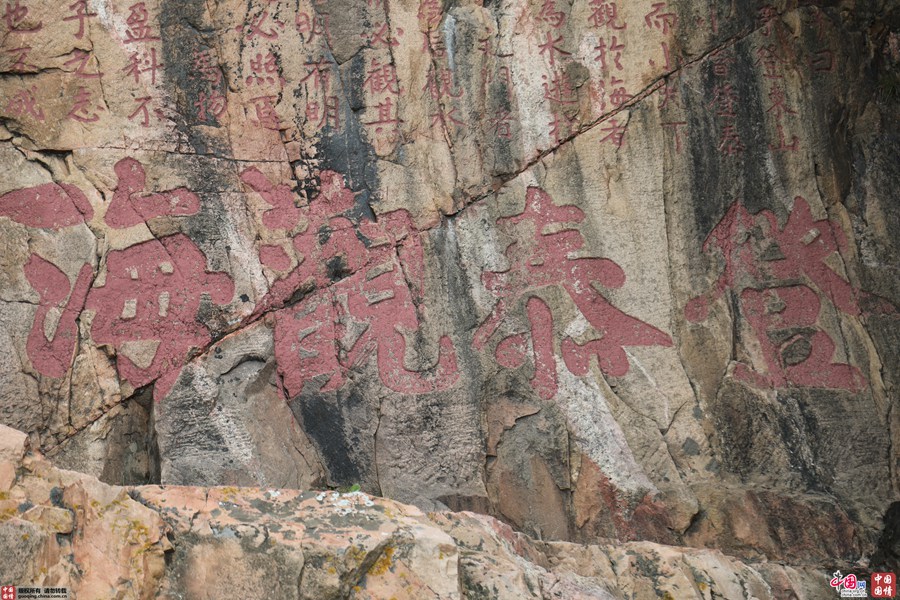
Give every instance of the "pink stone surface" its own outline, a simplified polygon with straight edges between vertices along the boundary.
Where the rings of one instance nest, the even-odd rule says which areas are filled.
[[[183,187],[158,193],[145,191],[147,183],[145,171],[141,163],[132,158],[124,158],[117,162],[114,168],[118,181],[112,200],[105,216],[105,223],[116,229],[131,227],[161,216],[184,216],[196,214],[200,208],[200,201],[197,195]]]
[[[262,245],[259,250],[260,263],[277,271],[284,271],[288,270],[291,264],[290,258],[282,247],[275,245]]]
[[[294,197],[289,186],[282,184],[273,184],[254,166],[241,172],[240,177],[242,181],[261,196],[272,208],[266,211],[263,216],[263,224],[268,228],[274,230],[282,229],[291,230],[297,225],[302,213],[300,209],[294,204]]]
[[[17,222],[30,227],[60,229],[88,221],[93,217],[93,210],[84,193],[76,186],[68,184],[47,183],[33,187],[16,190],[0,195],[0,216],[8,217]]]
[[[75,284],[71,285],[67,277],[59,268],[36,254],[32,254],[24,269],[26,277],[40,297],[40,301],[26,345],[28,355],[34,367],[39,373],[51,377],[63,377],[70,367],[78,338],[78,328],[76,320],[83,307],[91,284],[93,273],[89,264],[83,265],[78,274]],[[51,339],[46,336],[44,326],[50,310],[56,308],[61,309],[62,313]]]

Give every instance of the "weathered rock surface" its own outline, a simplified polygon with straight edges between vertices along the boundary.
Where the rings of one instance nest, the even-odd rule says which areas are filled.
[[[3,470],[14,469],[15,479],[3,481],[0,503],[0,539],[4,545],[0,579],[25,585],[68,587],[76,598],[266,598],[322,600],[330,598],[502,599],[731,598],[818,598],[827,588],[826,577],[812,570],[773,564],[750,565],[716,551],[668,546],[647,542],[589,545],[535,541],[491,517],[464,512],[423,513],[417,508],[358,492],[310,491],[225,487],[145,486],[126,488],[104,484],[92,477],[52,467],[44,457],[26,451],[27,435],[0,425],[0,456]]]
[[[900,414],[898,400],[900,329],[900,168],[900,9],[896,1],[501,0],[177,0],[7,2],[0,26],[0,363],[0,423],[26,433],[32,446],[63,466],[117,485],[241,486],[302,489],[351,487],[428,510],[487,514],[536,539],[596,545],[607,539],[717,549],[740,560],[820,569],[900,568]],[[773,586],[794,576],[768,566],[758,571]],[[243,561],[230,546],[215,561]],[[50,538],[34,552],[59,553]],[[298,561],[286,544],[279,560]],[[195,492],[174,495],[193,507]]]

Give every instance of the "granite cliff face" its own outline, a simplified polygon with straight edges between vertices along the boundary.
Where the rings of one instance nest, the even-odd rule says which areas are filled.
[[[0,426],[0,509],[4,518],[0,533],[4,549],[1,572],[5,579],[45,587],[68,587],[76,598],[291,598],[317,600],[334,598],[387,599],[608,600],[631,598],[712,598],[765,597],[822,598],[828,593],[827,580],[815,568],[772,564],[748,564],[715,550],[666,546],[650,542],[612,542],[588,545],[531,539],[493,518],[469,512],[422,513],[418,508],[357,492],[285,490],[225,487],[142,486],[127,488],[105,484],[90,476],[53,467],[41,455],[28,451],[26,434]]]
[[[30,447],[58,465],[118,486],[156,486],[129,496],[171,527],[178,565],[246,562],[236,549],[211,548],[184,555],[178,541],[200,539],[188,515],[204,513],[211,485],[282,490],[298,504],[234,518],[250,527],[314,509],[297,490],[359,486],[363,493],[430,511],[428,540],[460,549],[472,542],[452,534],[457,525],[523,545],[527,560],[551,574],[556,548],[575,553],[616,553],[654,543],[653,569],[677,554],[681,572],[713,548],[760,586],[751,596],[789,597],[791,575],[756,565],[787,564],[809,575],[806,595],[834,569],[900,568],[897,384],[900,340],[900,168],[900,9],[896,2],[786,2],[538,0],[467,2],[432,0],[91,0],[66,3],[20,0],[6,3],[0,30],[0,330],[0,422],[27,435]],[[164,560],[146,591],[190,589]],[[278,568],[302,568],[303,556],[282,540]],[[324,597],[352,595],[359,565]],[[619,583],[601,593],[650,595]],[[23,527],[11,506],[0,528]],[[324,526],[336,546],[345,531],[332,522]],[[578,573],[608,583],[608,570]],[[263,492],[238,491],[252,505]]]

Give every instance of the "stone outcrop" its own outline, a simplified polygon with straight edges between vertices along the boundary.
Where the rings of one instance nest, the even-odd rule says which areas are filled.
[[[359,492],[311,491],[225,487],[143,486],[126,488],[104,484],[93,477],[55,468],[40,455],[26,452],[26,434],[0,426],[0,468],[4,474],[0,494],[0,537],[5,551],[0,563],[1,579],[45,587],[67,587],[76,598],[222,598],[226,597],[322,600],[331,598],[504,599],[567,599],[763,597],[819,598],[828,586],[817,571],[768,563],[754,566],[712,550],[683,548],[643,542],[584,545],[533,540],[491,517],[465,512],[424,513],[414,507]]]
[[[790,564],[799,569],[900,569],[898,545],[900,320],[898,172],[900,81],[900,9],[895,1],[501,0],[160,0],[19,1],[7,3],[0,24],[0,336],[0,422],[26,434],[31,445],[59,465],[119,486],[165,486],[145,497],[160,503],[179,486],[291,489],[350,488],[427,510],[487,515],[538,541],[536,565],[549,565],[551,543],[663,545],[682,548],[674,572],[717,549],[745,564]],[[794,575],[762,566],[752,581],[790,581]],[[184,490],[182,513],[208,502]],[[452,532],[455,520],[427,525]],[[284,541],[282,559],[297,561]]]

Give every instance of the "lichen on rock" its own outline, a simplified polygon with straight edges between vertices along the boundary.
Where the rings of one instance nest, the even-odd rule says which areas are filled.
[[[4,4],[0,30],[0,337],[7,351],[0,357],[0,534],[12,545],[1,574],[18,584],[64,583],[83,596],[186,597],[265,593],[278,597],[605,598],[612,597],[819,597],[836,570],[860,575],[900,570],[897,530],[900,343],[898,109],[900,10],[894,1],[873,2],[514,0],[500,2],[345,0],[127,0],[122,2],[19,0]]]

